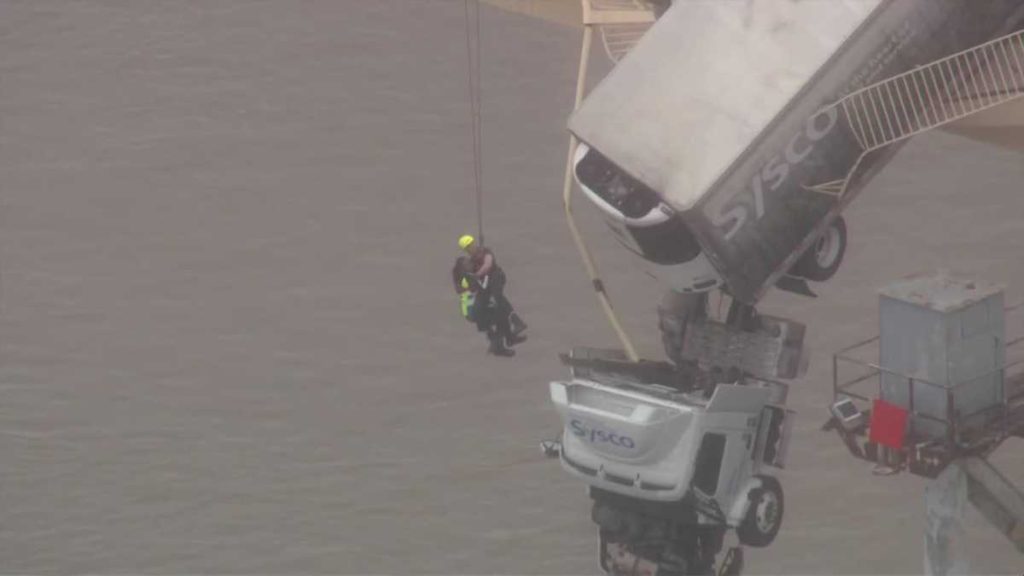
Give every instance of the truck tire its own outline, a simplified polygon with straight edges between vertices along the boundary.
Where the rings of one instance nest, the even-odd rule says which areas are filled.
[[[841,265],[845,253],[847,241],[847,231],[844,219],[840,216],[833,221],[825,232],[801,257],[790,271],[791,275],[799,277],[816,282],[823,282],[828,280],[834,275]]]
[[[750,505],[742,523],[737,529],[737,535],[741,543],[754,547],[766,547],[773,542],[781,526],[784,509],[784,499],[781,485],[774,477],[762,475],[756,476],[762,483],[761,487],[752,490],[750,496]]]

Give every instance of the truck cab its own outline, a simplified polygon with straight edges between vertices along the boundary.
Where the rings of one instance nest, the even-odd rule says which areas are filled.
[[[565,360],[571,365],[570,379],[550,383],[550,395],[563,423],[558,456],[564,469],[589,485],[594,505],[593,517],[602,530],[601,565],[621,560],[623,553],[644,559],[672,557],[692,571],[712,563],[726,531],[735,530],[742,544],[765,547],[774,540],[782,521],[783,493],[777,480],[763,473],[766,466],[783,467],[794,413],[784,408],[786,384],[744,376],[741,381],[708,385],[670,365],[647,361],[640,370],[615,351],[576,349]]]

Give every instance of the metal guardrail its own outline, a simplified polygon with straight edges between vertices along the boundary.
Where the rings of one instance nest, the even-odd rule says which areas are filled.
[[[599,30],[606,53],[613,63],[618,63],[636,44],[656,20],[655,8],[651,3],[640,0],[582,0],[584,26],[596,26]]]
[[[875,398],[882,397],[883,376],[887,375],[898,381],[903,380],[907,387],[907,409],[911,418],[938,422],[946,428],[945,441],[951,445],[958,445],[979,434],[976,426],[965,426],[970,419],[976,420],[988,412],[994,414],[981,429],[980,435],[995,433],[1006,436],[1024,424],[1013,420],[1024,407],[1024,358],[1008,362],[994,369],[959,382],[949,383],[937,383],[884,368],[876,362],[868,362],[852,355],[879,341],[880,337],[876,336],[847,347],[833,355],[833,399],[844,397],[869,403]],[[956,407],[956,391],[998,373],[1003,379],[1002,396],[999,403],[964,414]],[[945,413],[942,417],[915,410],[914,389],[919,385],[941,390],[945,393]],[[844,364],[858,366],[862,371],[850,380],[840,381],[840,367]],[[1024,336],[1005,342],[1005,350],[1024,351]],[[874,379],[877,383],[877,396],[866,395],[863,389],[863,383]],[[1017,383],[1020,389],[1010,392],[1007,388],[1007,383]],[[1021,308],[1020,304],[1006,309],[1007,312]],[[1019,373],[1014,373],[1019,366]]]
[[[614,63],[618,63],[639,41],[652,25],[644,23],[634,23],[632,24],[614,24],[601,26],[600,29],[604,46],[610,60]]]
[[[839,102],[854,135],[865,152],[871,151],[1024,96],[1024,29],[941,59],[851,93]]]
[[[810,186],[809,189],[842,199],[846,194],[852,178],[865,158],[873,151],[1008,102],[1024,97],[1024,29],[927,64],[850,93],[830,107],[842,110],[846,124],[861,148],[861,155],[843,178]]]
[[[583,12],[583,25],[627,24],[632,23],[641,23],[652,24],[655,19],[654,7],[651,3],[640,0],[581,0]]]

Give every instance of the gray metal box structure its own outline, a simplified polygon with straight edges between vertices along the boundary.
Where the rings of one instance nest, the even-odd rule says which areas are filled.
[[[996,410],[985,410],[1002,404],[1004,396],[1002,367],[1005,363],[1004,297],[1001,286],[955,278],[943,273],[905,279],[882,290],[880,300],[880,338],[881,396],[885,401],[905,407],[918,414],[911,421],[911,434],[920,437],[943,437],[950,431],[948,422],[954,422],[958,431],[982,427],[998,414]]]

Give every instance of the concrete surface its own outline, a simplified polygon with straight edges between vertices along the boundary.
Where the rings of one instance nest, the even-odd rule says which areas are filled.
[[[555,354],[574,345],[614,345],[563,224],[559,197],[580,32],[487,7],[482,10],[485,228],[512,280],[508,292],[532,328],[513,359],[487,357],[484,339],[459,317],[448,276],[457,236],[474,225],[463,6],[458,0],[87,2],[44,0],[0,4],[0,573],[420,573],[595,574],[597,540],[583,486],[540,456],[536,443],[558,429],[545,384],[564,375]],[[775,294],[764,310],[806,321],[816,361],[789,395],[800,418],[784,482],[788,512],[777,545],[747,555],[751,574],[910,574],[922,570],[924,481],[906,476],[880,478],[846,456],[840,441],[819,431],[830,395],[830,352],[877,331],[877,289],[898,277],[941,266],[1009,286],[1008,301],[1024,299],[1024,160],[1018,155],[944,134],[912,143],[847,212],[852,242],[844,267],[816,301]],[[660,290],[618,250],[591,208],[578,208],[627,328],[648,356],[660,355],[653,308]],[[1024,558],[976,516],[969,524],[973,572],[1019,574]],[[1012,443],[995,458],[1009,476],[1024,480],[1021,443]]]

